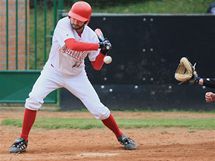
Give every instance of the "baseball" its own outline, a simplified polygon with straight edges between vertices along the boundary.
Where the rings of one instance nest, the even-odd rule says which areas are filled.
[[[112,57],[110,56],[105,56],[103,60],[105,64],[110,64],[112,61]]]

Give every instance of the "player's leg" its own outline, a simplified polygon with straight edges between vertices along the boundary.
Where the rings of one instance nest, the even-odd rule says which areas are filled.
[[[124,145],[125,149],[133,150],[137,147],[134,141],[123,134],[119,128],[113,116],[108,108],[102,104],[97,94],[92,85],[85,74],[81,73],[79,76],[72,78],[66,80],[66,88],[73,94],[81,100],[86,107],[95,118],[98,119],[102,120],[103,124],[111,130],[112,130],[119,142]]]
[[[11,153],[20,153],[25,151],[27,147],[28,143],[28,136],[31,129],[34,123],[36,116],[37,112],[41,107],[44,101],[43,101],[46,96],[54,90],[61,87],[61,82],[60,78],[62,77],[57,77],[56,73],[53,73],[47,69],[46,69],[41,72],[41,74],[35,83],[29,95],[29,98],[26,99],[24,114],[24,116],[22,126],[22,130],[20,136],[12,145],[9,149],[10,154]]]

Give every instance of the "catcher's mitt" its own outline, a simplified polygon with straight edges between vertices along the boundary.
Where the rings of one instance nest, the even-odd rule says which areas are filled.
[[[194,67],[186,57],[182,57],[180,60],[180,62],[176,70],[175,75],[175,79],[182,83],[187,82],[193,83],[198,76],[196,71],[195,70],[195,65],[197,64],[194,64]]]

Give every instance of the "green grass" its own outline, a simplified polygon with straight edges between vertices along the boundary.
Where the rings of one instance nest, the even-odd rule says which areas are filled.
[[[192,129],[215,129],[215,118],[200,118],[190,119],[184,118],[182,119],[117,119],[117,121],[120,127],[125,128],[147,128],[166,127],[182,127]],[[103,128],[104,126],[101,121],[92,118],[92,119],[69,118],[68,118],[38,118],[33,126],[37,128],[54,129],[62,129],[60,128],[69,129],[84,129],[99,128]],[[22,125],[22,120],[16,119],[6,119],[1,122],[1,125],[14,126],[21,127]]]

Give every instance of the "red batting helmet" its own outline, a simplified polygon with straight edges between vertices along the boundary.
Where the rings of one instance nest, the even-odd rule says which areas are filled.
[[[77,1],[79,2],[74,3],[71,8],[68,14],[68,16],[72,17],[73,18],[82,22],[84,22],[89,21],[92,13],[92,9],[90,5],[86,2],[82,1]]]

